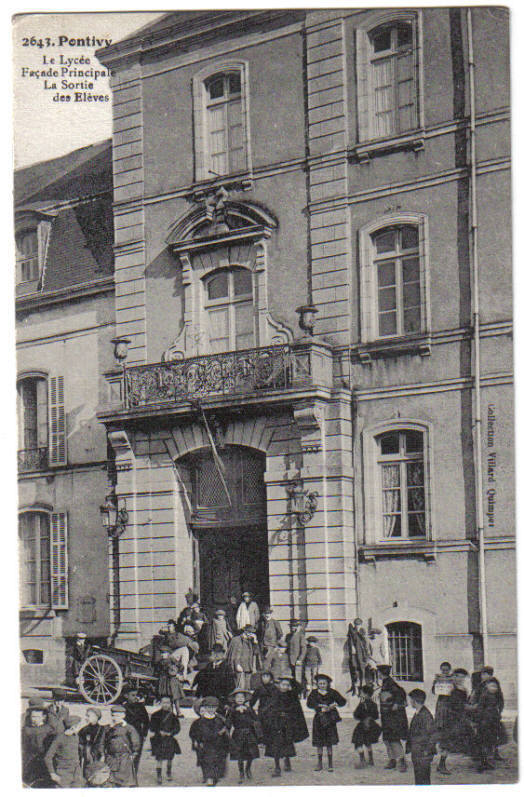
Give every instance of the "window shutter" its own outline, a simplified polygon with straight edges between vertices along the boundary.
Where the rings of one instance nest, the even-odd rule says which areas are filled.
[[[57,609],[68,609],[68,557],[67,546],[68,542],[67,527],[67,514],[63,512],[51,514],[51,582],[52,608]]]
[[[49,378],[49,465],[58,465],[66,463],[66,431],[64,397],[64,376],[57,376]]]

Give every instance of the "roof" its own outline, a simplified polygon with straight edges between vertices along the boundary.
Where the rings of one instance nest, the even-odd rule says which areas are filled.
[[[16,171],[14,177],[15,206],[49,200],[66,200],[112,190],[112,140],[108,139],[101,142],[89,145],[54,159],[40,162]]]
[[[17,215],[26,218],[31,215],[39,222],[45,222],[47,242],[45,260],[39,283],[24,283],[16,287],[18,296],[31,294],[42,296],[67,288],[106,279],[113,274],[112,150],[112,140],[106,140],[74,151],[58,158],[41,162],[15,172],[15,208]]]

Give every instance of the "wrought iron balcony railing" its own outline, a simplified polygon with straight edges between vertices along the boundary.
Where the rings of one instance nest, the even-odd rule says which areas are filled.
[[[47,469],[48,465],[48,449],[44,447],[19,450],[18,453],[18,468],[19,472],[34,472]]]
[[[252,349],[189,358],[184,360],[127,367],[125,374],[125,406],[129,409],[151,404],[187,402],[208,398],[236,396],[286,390],[312,384],[312,365],[311,348],[284,344]]]

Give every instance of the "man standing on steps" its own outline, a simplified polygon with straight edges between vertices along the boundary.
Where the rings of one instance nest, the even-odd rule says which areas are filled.
[[[408,738],[408,724],[406,712],[406,692],[390,677],[391,666],[384,664],[377,667],[380,685],[379,700],[383,740],[386,746],[389,759],[385,769],[394,769],[398,766],[398,771],[405,772],[407,768],[402,741]]]
[[[238,630],[242,630],[248,625],[253,626],[257,630],[260,618],[260,613],[258,605],[253,599],[252,595],[248,590],[242,593],[242,600],[238,607],[236,615],[236,623]]]

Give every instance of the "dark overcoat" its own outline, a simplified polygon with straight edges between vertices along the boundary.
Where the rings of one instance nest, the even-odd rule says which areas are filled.
[[[212,696],[216,697],[221,701],[225,701],[228,696],[234,688],[235,684],[235,678],[229,665],[225,660],[216,665],[210,663],[196,674],[193,682],[196,697],[205,697]]]
[[[378,741],[382,730],[380,725],[376,721],[379,715],[377,703],[371,698],[366,698],[359,703],[353,714],[354,718],[359,721],[353,732],[352,741],[356,749],[363,746],[370,746]]]
[[[46,753],[54,737],[54,733],[52,728],[47,722],[40,726],[25,725],[22,729],[22,773],[23,783],[27,785],[38,784],[42,787],[53,786],[44,759]]]
[[[264,707],[259,709],[259,715],[264,732],[264,741],[266,746],[265,755],[274,758],[293,757],[297,754],[293,743],[303,741],[308,737],[309,733],[296,688],[284,693],[275,687],[274,693],[266,700]]]
[[[78,733],[79,740],[80,758],[84,777],[87,779],[96,771],[104,754],[104,749],[105,735],[107,727],[98,723],[85,725]]]
[[[321,694],[318,689],[314,689],[309,695],[307,701],[307,706],[315,710],[312,729],[312,742],[314,746],[319,747],[336,745],[339,740],[337,728],[337,721],[341,719],[336,709],[329,713],[330,722],[326,722],[320,717],[327,712],[324,712],[325,707],[334,704],[340,707],[344,706],[347,701],[339,692],[330,687],[325,694]]]
[[[379,696],[382,731],[383,741],[388,742],[400,741],[407,739],[408,731],[408,722],[405,708],[406,704],[406,694],[403,688],[398,685],[392,678],[388,676],[383,680]]]
[[[110,780],[111,786],[137,786],[137,777],[134,762],[135,756],[141,751],[142,741],[136,729],[130,724],[108,727],[105,738],[105,760],[111,772]]]
[[[171,710],[166,711],[161,709],[151,715],[150,730],[152,734],[151,741],[151,747],[153,756],[158,760],[164,760],[171,761],[174,756],[181,753],[180,746],[174,736],[180,732],[180,723],[178,719]]]
[[[234,706],[229,709],[226,721],[231,730],[230,745],[230,756],[231,760],[245,760],[259,758],[259,753],[258,745],[262,740],[262,730],[257,716],[253,709],[249,706],[238,707]]]
[[[229,738],[224,720],[217,716],[213,718],[205,718],[201,717],[193,722],[190,727],[189,733],[193,746],[197,753],[197,765],[201,767],[204,778],[218,780],[224,776],[229,746]]]
[[[55,737],[48,750],[45,757],[45,763],[50,773],[55,772],[60,779],[60,786],[65,788],[70,787],[80,786],[82,781],[80,766],[79,749],[79,741],[77,733],[69,734],[62,732]]]
[[[417,763],[426,764],[431,762],[436,752],[436,727],[431,713],[424,705],[420,710],[415,713],[410,723],[406,748],[406,753],[411,753],[413,763]]]

